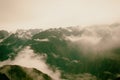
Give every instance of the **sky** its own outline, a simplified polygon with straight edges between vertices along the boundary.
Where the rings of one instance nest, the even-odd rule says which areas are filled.
[[[120,18],[120,0],[0,0],[0,29],[5,29],[13,31],[14,30],[22,28],[22,29],[37,28],[45,28],[43,29],[54,27],[61,27],[76,26],[80,25],[81,26],[85,26],[97,24],[110,24],[115,22],[119,22]]]

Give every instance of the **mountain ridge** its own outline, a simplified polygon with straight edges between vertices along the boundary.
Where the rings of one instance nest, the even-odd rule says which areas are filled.
[[[2,61],[6,60],[10,58],[14,60],[19,51],[23,50],[25,46],[30,46],[33,51],[37,54],[41,54],[46,56],[46,64],[50,65],[50,66],[53,70],[56,68],[58,68],[61,72],[61,77],[66,79],[71,80],[73,79],[73,77],[77,80],[82,79],[81,76],[84,77],[84,75],[90,77],[88,80],[92,78],[92,80],[96,80],[94,79],[101,80],[105,80],[109,79],[113,80],[116,78],[117,74],[120,74],[120,68],[119,70],[120,65],[119,60],[120,62],[119,56],[120,58],[120,45],[119,41],[120,41],[119,35],[120,29],[120,25],[118,24],[116,25],[107,25],[106,27],[100,26],[102,27],[87,27],[83,28],[79,27],[57,28],[53,28],[37,32],[29,38],[25,38],[24,36],[20,37],[18,36],[22,34],[22,31],[20,32],[21,34],[16,33],[12,34],[7,38],[0,43],[0,52],[1,56],[0,57],[0,61]],[[72,77],[69,76],[72,75],[74,76]],[[25,36],[27,35],[25,32]]]
[[[23,67],[16,65],[6,65],[0,68],[0,73],[1,75],[5,75],[9,80],[52,80],[52,78],[51,78],[47,75],[38,70],[34,68],[29,68]],[[1,77],[2,79],[2,76]]]

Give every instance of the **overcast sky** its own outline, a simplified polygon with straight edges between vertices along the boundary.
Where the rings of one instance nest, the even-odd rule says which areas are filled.
[[[85,25],[102,24],[110,24],[115,22],[119,22],[120,18],[120,0],[0,0],[0,29],[3,29],[14,30],[18,28],[41,28],[60,27],[64,27],[80,25]]]

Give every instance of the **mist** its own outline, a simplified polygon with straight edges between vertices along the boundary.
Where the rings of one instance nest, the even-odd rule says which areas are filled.
[[[106,25],[94,26],[86,27],[82,29],[80,29],[80,31],[81,33],[77,35],[75,35],[65,36],[65,39],[71,42],[72,46],[73,44],[78,46],[79,49],[83,51],[83,53],[89,53],[103,55],[103,54],[104,52],[113,50],[120,47],[120,27],[119,23],[118,25],[113,24],[111,25]],[[104,55],[108,54],[106,55],[111,55],[109,54],[111,53],[107,54],[108,53],[104,54]]]
[[[14,60],[11,60],[9,59],[2,62],[0,62],[0,67],[6,65],[19,65],[25,67],[31,68],[35,68],[39,70],[48,75],[55,80],[62,80],[60,78],[61,74],[59,70],[57,69],[54,70],[56,71],[52,71],[52,69],[50,69],[49,65],[46,64],[45,59],[46,57],[47,59],[47,55],[39,55],[35,53],[34,52],[32,49],[31,50],[29,46],[28,46],[26,47],[21,51],[19,52],[17,56],[16,56]]]

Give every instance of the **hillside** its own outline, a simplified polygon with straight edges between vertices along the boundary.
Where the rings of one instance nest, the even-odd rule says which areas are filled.
[[[0,80],[52,80],[49,76],[41,72],[36,69],[32,68],[27,68],[15,65],[7,65],[0,68]]]
[[[11,34],[5,38],[4,38],[0,44],[0,61],[3,62],[10,59],[12,62],[15,59],[19,52],[23,50],[29,45],[30,49],[34,51],[34,54],[41,55],[44,57],[44,61],[50,68],[50,70],[56,71],[56,69],[60,71],[61,75],[61,79],[73,80],[115,80],[115,79],[120,77],[120,50],[120,37],[119,39],[120,33],[120,24],[114,25],[116,24],[111,24],[113,25],[102,26],[100,27],[96,26],[84,27],[86,28],[78,27],[58,28],[54,28],[46,30],[33,30],[34,33],[31,33],[32,30],[26,31],[22,30],[18,31],[15,33]],[[19,59],[22,60],[22,59],[23,58]]]

